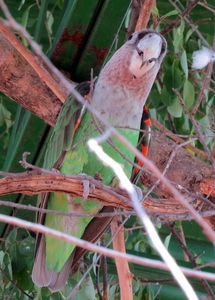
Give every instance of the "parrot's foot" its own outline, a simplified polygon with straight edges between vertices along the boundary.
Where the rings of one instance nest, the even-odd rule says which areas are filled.
[[[87,180],[83,180],[83,200],[86,201],[88,197],[90,190],[90,182]]]
[[[117,176],[114,176],[110,184],[111,187],[116,187],[114,188],[120,187],[120,182]]]
[[[59,173],[61,172],[59,170],[55,168],[51,168],[51,171]]]
[[[141,189],[137,186],[133,184],[132,184],[136,192],[138,200],[140,201],[138,202],[141,202],[143,198],[143,194]]]
[[[96,172],[94,175],[94,179],[96,179],[98,181],[102,182],[103,179],[100,173]]]
[[[88,180],[84,180],[82,181],[83,185],[83,200],[86,201],[90,192],[90,188],[93,192],[95,189],[95,185],[89,182],[91,181]],[[80,173],[77,175],[87,175],[84,173]]]

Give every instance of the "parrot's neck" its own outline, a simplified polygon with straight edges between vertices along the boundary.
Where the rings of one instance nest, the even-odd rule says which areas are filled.
[[[116,126],[126,126],[131,127],[138,128],[141,120],[143,108],[157,73],[153,74],[149,71],[146,75],[140,78],[135,78],[127,73],[127,77],[125,76],[120,76],[119,81],[114,75],[114,78],[110,76],[107,77],[101,76],[96,84],[92,99],[92,103],[96,110],[100,112],[106,119]]]
[[[129,91],[123,88],[119,89],[113,86],[103,86],[99,81],[95,88],[92,99],[92,104],[97,111],[108,121],[112,123],[115,126],[139,127],[140,122],[141,118],[142,112],[138,104],[131,96]]]
[[[101,72],[92,97],[92,104],[106,119],[116,126],[120,126],[139,127],[142,115],[143,108],[159,69],[161,63],[157,62],[152,69],[146,71],[146,73],[139,77],[135,77],[130,71],[131,62],[134,51],[123,47],[115,53],[114,58],[109,61]]]

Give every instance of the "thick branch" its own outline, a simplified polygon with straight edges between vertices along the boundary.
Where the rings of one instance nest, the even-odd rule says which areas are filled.
[[[213,166],[206,163],[191,154],[182,147],[181,147],[159,132],[153,132],[152,144],[149,157],[159,169],[162,173],[165,169],[165,176],[176,186],[187,201],[191,201],[193,206],[197,209],[204,211],[211,208],[210,202],[214,207],[215,181],[215,174]],[[150,175],[147,171],[143,171],[141,178],[141,182],[148,187],[153,186],[158,179],[154,176]],[[162,184],[158,184],[154,190],[159,197],[167,199],[172,199],[172,195]],[[211,225],[214,230],[215,228],[215,224],[214,217],[208,217],[207,220]],[[209,199],[200,199],[199,196],[203,196],[208,195]]]
[[[52,126],[56,123],[56,119],[63,102],[66,98],[69,92],[67,88],[61,84],[57,78],[49,68],[34,54],[26,48],[23,45],[13,33],[8,28],[4,26],[3,22],[0,19],[0,45],[1,43],[0,52],[0,90],[9,97],[37,116],[42,119],[47,123]],[[74,86],[72,83],[71,88]]]
[[[156,5],[156,1],[154,0],[145,0],[143,3],[141,10],[136,26],[135,31],[137,31],[143,28],[146,28],[149,20],[152,8]]]
[[[88,198],[100,202],[105,206],[112,206],[129,210],[133,210],[133,206],[127,194],[123,190],[109,187],[89,176],[85,175],[69,176],[71,175],[64,175],[58,172],[48,172],[43,174],[39,174],[34,171],[27,172],[16,174],[9,174],[0,180],[0,196],[15,193],[22,193],[31,196],[39,193],[52,191],[62,193],[68,193],[75,197],[83,197],[83,180],[89,180],[93,188],[90,191]],[[172,199],[164,200],[147,197],[144,201],[143,207],[150,209],[152,208],[154,212],[168,212],[177,211],[180,213],[186,213],[185,209],[179,206],[177,202]]]
[[[88,196],[89,199],[92,199],[101,203],[105,206],[111,206],[128,210],[132,210],[133,206],[127,194],[123,190],[109,187],[89,176],[85,175],[75,175],[77,176],[66,175],[56,172],[48,171],[41,174],[36,171],[30,171],[22,173],[14,174],[6,174],[0,171],[0,175],[6,175],[5,177],[0,179],[0,196],[15,193],[22,193],[31,196],[39,193],[52,191],[62,193],[68,193],[75,197],[83,197],[83,180],[89,180],[92,187]],[[143,203],[143,207],[155,213],[174,214],[182,214],[187,213],[186,209],[179,204],[170,194],[167,198],[157,199],[147,196]],[[147,177],[146,184],[152,183],[151,177]],[[190,201],[195,200],[195,197],[186,197]],[[199,201],[194,203],[194,207],[198,207]],[[163,194],[167,195],[164,190]],[[159,188],[157,188],[157,189],[159,193]]]

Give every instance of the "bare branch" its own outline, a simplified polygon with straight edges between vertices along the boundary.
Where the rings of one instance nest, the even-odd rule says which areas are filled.
[[[122,299],[132,300],[133,299],[132,286],[132,282],[133,274],[131,273],[127,262],[119,258],[115,258],[116,263],[117,273],[118,273],[121,296]],[[111,231],[113,236],[118,231],[117,235],[113,238],[113,246],[114,250],[121,252],[126,253],[125,243],[124,234],[124,227],[118,225],[122,223],[122,218],[120,217],[116,217],[112,220],[111,225]]]

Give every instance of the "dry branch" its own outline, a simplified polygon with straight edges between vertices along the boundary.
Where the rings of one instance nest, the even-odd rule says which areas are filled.
[[[123,190],[109,187],[89,176],[85,175],[78,175],[74,176],[61,174],[62,173],[51,171],[46,171],[37,167],[36,170],[22,173],[8,173],[0,172],[0,175],[5,176],[4,178],[0,179],[0,196],[15,193],[22,193],[31,196],[39,193],[52,191],[62,193],[68,193],[75,197],[81,197],[83,194],[83,180],[89,180],[93,188],[91,190],[88,196],[89,199],[93,199],[101,203],[105,206],[111,206],[128,210],[132,210],[133,206],[127,194]],[[143,207],[155,213],[182,214],[187,213],[187,210],[180,205],[167,190],[166,192],[163,186],[158,185],[156,188],[156,192],[164,198],[157,199],[147,196],[143,203]],[[184,195],[188,201],[192,201],[194,206],[198,208],[200,202],[203,202],[197,199],[198,193],[190,195]],[[141,180],[144,180],[144,184],[150,186],[154,184],[154,177],[145,172],[144,173]],[[198,188],[200,192],[205,183],[205,178],[197,184],[196,188]],[[169,176],[175,176],[172,173],[172,169],[170,167]],[[175,164],[173,160],[173,168]]]
[[[133,300],[132,285],[132,281],[133,275],[130,271],[129,267],[128,262],[126,262],[120,258],[115,258],[118,276],[119,278],[119,282],[121,293],[121,299]],[[124,227],[121,226],[122,221],[122,217],[120,216],[116,216],[111,223],[111,230],[113,238],[113,244],[114,250],[121,252],[126,253],[125,242],[124,231]],[[116,236],[114,236],[116,234],[114,233],[118,232]]]
[[[39,58],[26,48],[24,46],[18,39],[8,28],[4,26],[3,22],[0,19],[0,45],[1,43],[0,52],[0,90],[9,97],[37,116],[42,119],[48,124],[54,126],[56,122],[56,118],[61,107],[69,92],[67,88],[61,84],[53,73]],[[50,99],[52,99],[52,108],[50,111]]]
[[[136,26],[135,31],[137,31],[143,28],[146,28],[150,17],[152,8],[156,5],[156,0],[145,0],[143,3],[139,16]]]
[[[15,193],[22,193],[30,196],[44,192],[52,192],[67,193],[77,197],[83,197],[83,180],[88,180],[96,187],[90,191],[88,198],[100,202],[105,206],[112,206],[129,210],[133,210],[133,206],[127,194],[119,189],[108,187],[89,176],[85,175],[80,175],[74,176],[68,175],[64,175],[58,172],[48,172],[43,174],[39,174],[35,171],[23,172],[25,173],[9,174],[0,180],[0,196]],[[172,213],[185,213],[186,211],[173,199],[164,200],[147,197],[144,201],[143,206],[155,212]],[[5,173],[0,172],[0,176]]]

